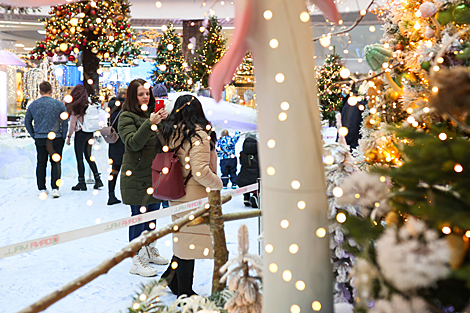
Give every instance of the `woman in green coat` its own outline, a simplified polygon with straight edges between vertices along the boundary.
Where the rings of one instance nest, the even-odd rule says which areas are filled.
[[[118,132],[125,146],[125,150],[123,158],[121,181],[121,193],[124,204],[131,205],[131,216],[153,211],[160,209],[161,201],[153,197],[151,164],[156,155],[155,145],[157,124],[167,117],[167,112],[163,109],[153,114],[155,100],[150,89],[150,84],[141,79],[136,79],[131,82],[127,90],[126,99],[123,105],[118,124]],[[156,276],[159,272],[148,263],[163,265],[168,264],[168,260],[160,255],[154,241],[141,249],[133,258],[130,273],[147,277]],[[151,221],[129,227],[129,241],[135,240],[145,230],[150,230],[156,227],[156,221]]]

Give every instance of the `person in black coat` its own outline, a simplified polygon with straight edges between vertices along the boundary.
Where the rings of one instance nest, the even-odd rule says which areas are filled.
[[[344,98],[343,103],[344,105],[341,114],[341,120],[342,126],[348,128],[348,133],[345,137],[346,142],[349,146],[351,151],[359,146],[359,139],[361,138],[360,129],[362,121],[362,112],[358,108],[360,104],[367,105],[365,101],[362,101],[353,106],[348,103],[349,95]],[[354,95],[357,96],[357,94]]]
[[[257,183],[257,181],[260,176],[260,172],[258,160],[258,153],[257,149],[258,143],[255,132],[248,132],[245,136],[245,140],[243,144],[243,148],[240,154],[240,160],[241,168],[237,181],[239,187],[241,187]],[[244,203],[247,207],[251,205],[254,208],[258,208],[258,204],[257,191],[251,193],[249,192],[244,194]]]
[[[121,203],[121,201],[115,197],[115,189],[117,178],[121,168],[125,148],[124,144],[120,138],[114,143],[109,145],[108,155],[112,165],[112,170],[111,175],[112,179],[108,180],[108,200],[107,204],[110,205]],[[117,133],[118,130],[118,123],[119,119],[118,116],[121,111],[121,107],[125,100],[126,90],[119,90],[117,96],[113,98],[109,101],[108,106],[110,110],[110,114],[109,123],[113,123],[112,126]]]

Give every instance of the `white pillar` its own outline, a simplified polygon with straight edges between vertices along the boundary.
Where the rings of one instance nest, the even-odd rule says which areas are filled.
[[[6,66],[0,66],[0,126],[3,127],[7,126],[7,112],[8,104],[7,106],[8,100],[7,86],[8,82],[7,77]],[[6,133],[8,129],[4,128],[0,128],[0,133]]]
[[[332,284],[332,272],[328,236],[327,203],[322,150],[320,115],[318,105],[314,66],[312,37],[310,29],[310,21],[306,23],[300,20],[300,13],[306,10],[305,1],[293,0],[276,1],[268,0],[256,0],[254,3],[252,32],[249,38],[249,46],[252,51],[256,76],[256,90],[259,113],[258,120],[260,139],[259,145],[261,162],[264,241],[264,258],[265,264],[263,290],[264,297],[263,312],[333,312]],[[263,13],[268,9],[273,13],[270,20],[263,19]],[[269,44],[271,39],[276,39],[279,44],[274,50]],[[278,83],[275,79],[280,72],[284,75],[284,82]],[[322,238],[316,235],[317,230],[322,228],[324,232],[320,231]],[[268,147],[268,143],[273,144],[272,139],[276,143],[273,148]],[[267,175],[274,170],[275,175]],[[301,184],[297,190],[296,182]]]

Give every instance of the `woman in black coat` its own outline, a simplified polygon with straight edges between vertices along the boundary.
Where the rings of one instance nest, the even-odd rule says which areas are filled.
[[[248,132],[245,136],[245,140],[243,144],[243,149],[240,154],[240,159],[241,169],[237,179],[237,183],[239,187],[242,187],[256,183],[260,176],[260,172],[258,160],[258,156],[257,147],[258,143],[255,132]],[[258,208],[258,203],[257,192],[253,192],[252,196],[249,192],[244,194],[244,203],[247,207],[251,205],[254,208]]]
[[[108,200],[107,204],[110,205],[121,203],[121,201],[115,197],[115,189],[117,178],[121,168],[125,148],[124,144],[120,138],[114,143],[109,145],[108,155],[109,155],[110,162],[112,165],[111,180],[108,180]],[[119,90],[117,97],[112,98],[109,102],[108,106],[110,110],[110,115],[109,122],[110,124],[114,122],[112,125],[116,132],[118,131],[118,123],[119,119],[118,116],[121,111],[121,107],[125,100],[125,90]]]

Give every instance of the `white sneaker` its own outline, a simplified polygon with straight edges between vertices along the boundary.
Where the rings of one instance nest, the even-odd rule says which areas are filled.
[[[60,197],[60,193],[58,189],[52,189],[52,197],[54,198],[58,198]]]
[[[149,262],[152,263],[159,265],[167,265],[169,262],[170,261],[166,258],[160,255],[159,250],[154,246],[156,246],[156,242],[154,241],[146,246],[148,253],[149,258]]]
[[[42,189],[44,190],[39,190],[39,194],[38,195],[41,200],[45,200],[47,198],[48,194],[47,189]]]
[[[152,277],[157,275],[158,271],[149,264],[149,261],[146,247],[142,247],[139,251],[132,259],[132,265],[130,271],[131,274],[139,275],[145,277]]]

